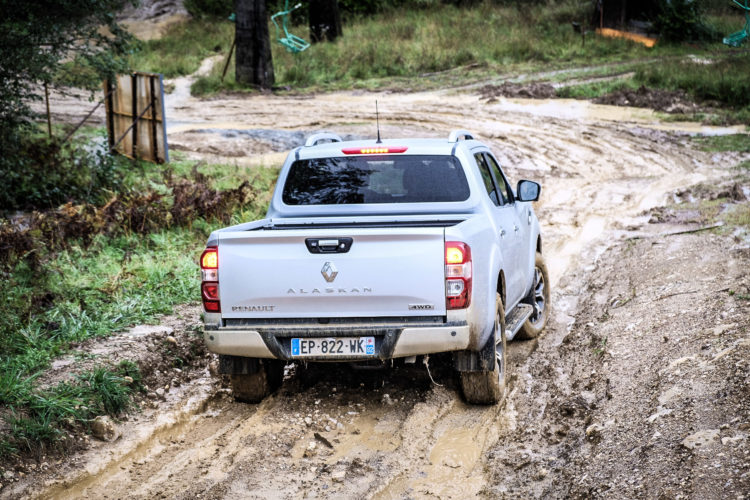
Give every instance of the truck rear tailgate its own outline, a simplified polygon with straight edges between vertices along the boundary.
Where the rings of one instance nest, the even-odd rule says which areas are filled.
[[[292,318],[441,316],[446,314],[444,266],[444,227],[390,227],[382,228],[271,230],[219,232],[219,291],[223,319],[252,318]],[[313,253],[307,246],[322,241],[329,244],[334,240],[344,241],[351,237],[351,245],[346,253]]]

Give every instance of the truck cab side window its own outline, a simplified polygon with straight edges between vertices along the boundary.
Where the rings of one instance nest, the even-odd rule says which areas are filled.
[[[492,201],[496,206],[500,205],[495,187],[489,167],[482,153],[478,153],[474,155],[488,195]]]
[[[485,155],[496,180],[498,188],[502,197],[502,204],[510,203],[513,201],[510,189],[504,176],[498,164],[492,155]]]

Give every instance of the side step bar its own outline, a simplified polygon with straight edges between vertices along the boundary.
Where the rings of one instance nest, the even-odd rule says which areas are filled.
[[[533,313],[534,310],[532,305],[521,303],[519,303],[510,314],[506,316],[506,337],[509,341],[513,339],[524,323]]]

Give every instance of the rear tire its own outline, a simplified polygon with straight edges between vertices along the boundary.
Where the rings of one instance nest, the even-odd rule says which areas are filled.
[[[500,403],[504,398],[507,378],[506,357],[505,317],[503,304],[500,295],[496,296],[496,312],[495,325],[492,338],[488,341],[493,343],[495,347],[495,363],[494,370],[465,372],[460,372],[460,382],[465,401],[471,404],[479,404],[488,405]]]
[[[278,360],[262,359],[259,363],[258,371],[251,374],[236,374],[230,375],[231,386],[234,398],[238,401],[248,403],[259,403],[280,386],[283,378],[284,363]]]
[[[547,324],[549,317],[550,291],[549,278],[547,268],[541,253],[536,252],[535,265],[532,287],[528,294],[522,302],[530,304],[534,307],[534,311],[529,319],[525,321],[521,328],[514,337],[521,340],[529,340],[537,337]]]

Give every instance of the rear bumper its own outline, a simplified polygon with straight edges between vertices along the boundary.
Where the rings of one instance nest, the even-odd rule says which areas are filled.
[[[470,327],[465,321],[436,325],[397,327],[393,325],[379,326],[338,326],[330,328],[217,328],[206,325],[205,342],[210,351],[219,354],[257,358],[272,358],[289,360],[328,361],[353,361],[369,359],[379,359],[383,360],[418,355],[464,350],[470,346]],[[360,336],[375,336],[375,356],[338,356],[292,357],[290,348],[291,338],[357,337]]]

